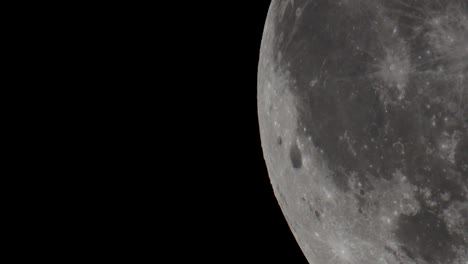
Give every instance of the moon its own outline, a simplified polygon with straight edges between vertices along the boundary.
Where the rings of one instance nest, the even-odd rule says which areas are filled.
[[[291,230],[310,264],[340,263],[347,264],[468,264],[468,0],[273,0],[266,19],[260,51],[258,70],[258,115],[263,152],[273,190]]]

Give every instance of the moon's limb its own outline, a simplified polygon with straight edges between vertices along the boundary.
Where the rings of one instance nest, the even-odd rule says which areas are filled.
[[[404,1],[400,0],[373,1],[369,0],[296,0],[298,1],[272,1],[265,26],[260,55],[258,83],[258,111],[264,155],[275,194],[297,240],[310,263],[379,263],[468,264],[468,3],[463,0]]]

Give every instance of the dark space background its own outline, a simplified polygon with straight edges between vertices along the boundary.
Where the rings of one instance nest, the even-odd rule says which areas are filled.
[[[57,245],[47,249],[74,259],[98,255],[103,259],[113,258],[130,262],[147,262],[148,257],[159,263],[289,263],[307,263],[288,226],[272,190],[262,153],[257,113],[257,72],[261,40],[270,0],[250,1],[197,1],[158,3],[156,7],[121,4],[105,5],[99,9],[94,6],[84,6],[85,16],[78,9],[76,16],[61,11],[60,16],[68,17],[76,26],[66,24],[51,34],[63,41],[63,32],[68,32],[73,47],[57,42],[68,53],[80,58],[79,71],[72,71],[58,63],[57,67],[71,75],[56,79],[60,87],[76,82],[77,90],[65,89],[75,101],[80,121],[66,114],[59,119],[70,120],[70,128],[78,136],[65,139],[77,145],[79,159],[72,159],[60,152],[56,154],[68,162],[48,161],[56,165],[60,180],[41,181],[54,188],[59,182],[61,195],[50,195],[50,199],[61,204],[50,209],[60,216],[47,223],[58,228]],[[45,233],[30,243],[39,245],[50,235]],[[27,218],[38,222],[38,229],[48,231],[38,219],[39,214]],[[75,60],[59,53],[58,57],[73,64]],[[70,105],[67,95],[61,97],[61,104]],[[60,148],[76,150],[61,141]],[[60,19],[50,21],[55,25],[64,24]],[[62,112],[62,107],[52,108],[51,112]],[[78,247],[62,241],[74,240]],[[62,197],[73,196],[73,203]],[[89,113],[81,117],[83,108]],[[81,121],[87,125],[78,129]],[[88,21],[85,27],[81,21]],[[53,45],[49,49],[59,49]]]

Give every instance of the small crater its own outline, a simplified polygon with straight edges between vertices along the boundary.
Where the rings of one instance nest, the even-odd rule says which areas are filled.
[[[360,189],[360,195],[363,196],[365,195],[365,191],[362,189]]]
[[[290,158],[293,168],[298,169],[300,169],[302,166],[302,155],[300,150],[296,143],[295,143],[291,146],[289,154]]]
[[[282,145],[282,138],[280,135],[277,139],[277,143],[278,145]]]
[[[320,213],[316,210],[315,209],[315,214],[318,219],[320,219]]]
[[[297,8],[295,12],[296,17],[300,17],[302,14],[302,9],[301,8]]]
[[[359,208],[358,211],[360,214],[363,214],[363,212],[361,208]]]

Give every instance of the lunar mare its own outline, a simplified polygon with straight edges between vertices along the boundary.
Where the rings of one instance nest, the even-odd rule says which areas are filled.
[[[258,80],[258,110],[262,147],[272,186],[281,208],[293,233],[309,263],[388,264],[468,264],[468,1],[462,0],[273,0],[265,24],[260,54]]]

